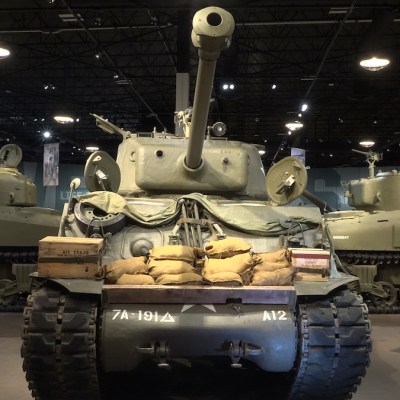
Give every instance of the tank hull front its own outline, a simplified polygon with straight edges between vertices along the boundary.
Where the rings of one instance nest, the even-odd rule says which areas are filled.
[[[171,286],[144,286],[104,285],[102,296],[102,329],[101,350],[103,367],[106,372],[134,370],[143,362],[150,359],[158,364],[166,364],[177,359],[192,359],[200,357],[223,357],[228,365],[239,366],[239,360],[243,358],[257,365],[265,371],[286,372],[293,367],[297,351],[297,333],[294,314],[296,299],[294,287],[233,288],[193,286],[189,287]]]

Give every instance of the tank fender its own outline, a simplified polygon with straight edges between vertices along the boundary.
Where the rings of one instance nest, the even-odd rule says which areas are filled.
[[[39,277],[36,272],[30,275],[37,281],[41,283],[44,282],[53,282],[58,285],[62,287],[71,293],[84,294],[90,294],[101,295],[102,291],[102,287],[104,283],[104,281],[100,279],[99,280],[81,279],[54,278],[49,278]]]
[[[336,289],[340,287],[346,286],[351,283],[357,282],[360,278],[353,276],[338,272],[338,277],[332,278],[325,282],[299,281],[295,281],[294,284],[296,291],[297,296],[311,295],[326,295],[330,293]]]

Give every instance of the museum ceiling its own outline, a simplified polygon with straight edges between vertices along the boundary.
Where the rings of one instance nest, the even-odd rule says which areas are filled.
[[[220,120],[227,125],[229,138],[266,146],[264,161],[266,166],[290,153],[292,147],[306,149],[306,164],[313,167],[365,166],[364,157],[350,150],[369,151],[359,145],[360,140],[369,139],[376,143],[369,149],[383,153],[383,159],[378,165],[398,165],[400,146],[400,18],[398,1],[233,1],[149,0],[145,1],[113,0],[0,0],[0,46],[10,50],[11,55],[0,60],[0,144],[17,143],[22,147],[26,161],[41,161],[45,142],[60,142],[60,162],[83,163],[87,156],[86,145],[95,145],[115,156],[121,136],[106,134],[97,127],[91,113],[101,115],[120,127],[133,132],[159,131],[174,132],[174,121],[177,73],[190,73],[189,99],[193,99],[197,61],[197,52],[190,42],[191,20],[196,10],[209,5],[221,6],[231,12],[236,23],[231,47],[221,55],[216,71],[209,120],[210,125]],[[390,60],[390,65],[378,71],[364,70],[359,64],[359,58],[373,50]],[[74,121],[69,124],[58,124],[52,117],[60,112],[70,115]],[[290,133],[285,124],[294,121],[300,121],[304,127]],[[223,84],[234,84],[234,89],[223,90]],[[52,136],[47,139],[41,135],[47,130]],[[308,110],[300,112],[303,103],[308,104]]]

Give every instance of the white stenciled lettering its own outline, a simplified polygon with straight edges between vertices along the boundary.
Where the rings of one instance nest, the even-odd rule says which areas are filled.
[[[166,323],[174,323],[175,321],[174,317],[167,311],[161,318],[158,311],[143,310],[139,310],[136,312],[129,312],[126,310],[116,309],[111,310],[113,313],[112,320],[120,319],[121,320],[137,319],[139,321],[153,322]]]
[[[128,316],[128,314],[126,310],[123,310],[121,315],[121,319],[129,319]]]
[[[349,239],[349,235],[333,235],[333,239],[340,240],[345,240]]]
[[[161,319],[160,322],[167,322],[171,323],[175,322],[175,320],[168,311]]]
[[[283,320],[287,320],[286,311],[282,310],[274,311],[276,310],[272,310],[270,311],[264,311],[263,316],[263,321],[270,321]]]
[[[285,311],[281,310],[279,311],[278,312],[278,319],[281,320],[287,320],[286,313]]]

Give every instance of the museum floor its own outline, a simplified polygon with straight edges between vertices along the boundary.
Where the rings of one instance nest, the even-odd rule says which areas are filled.
[[[363,381],[353,397],[354,400],[398,400],[400,391],[400,315],[370,315],[373,329],[372,331],[373,347],[371,358],[371,364]],[[20,355],[20,340],[21,314],[15,313],[0,313],[0,400],[26,400],[31,399],[21,366],[22,362]],[[110,397],[114,400],[121,398],[127,399],[132,398],[139,400],[143,398],[150,399],[155,398],[160,399],[189,400],[219,400],[228,396],[219,397],[216,393],[205,395],[194,395],[193,390],[189,390],[192,394],[187,396],[173,396],[169,395],[152,397],[149,393],[151,389],[148,385],[143,383],[143,396],[138,397],[137,385],[134,390],[128,390]],[[246,382],[230,382],[231,387],[238,385],[243,386]],[[264,399],[271,398],[266,390]],[[133,389],[132,382],[127,386]],[[149,385],[157,385],[156,381]],[[246,398],[251,400],[251,395]]]

